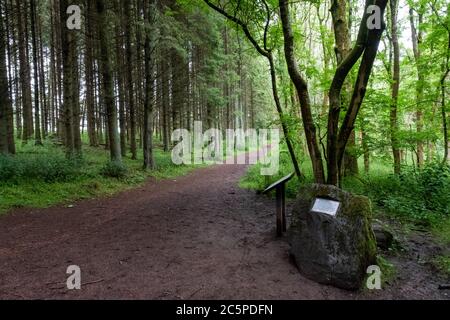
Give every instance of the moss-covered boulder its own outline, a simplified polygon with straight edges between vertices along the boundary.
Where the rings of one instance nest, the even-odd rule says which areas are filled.
[[[319,283],[332,285],[344,289],[353,290],[361,288],[368,266],[376,264],[376,241],[371,227],[372,213],[370,200],[366,197],[353,195],[333,186],[315,184],[301,189],[293,211],[293,218],[289,232],[289,239],[291,247],[291,253],[301,273],[307,277]],[[334,200],[341,203],[335,216],[311,211],[316,198],[322,198]]]

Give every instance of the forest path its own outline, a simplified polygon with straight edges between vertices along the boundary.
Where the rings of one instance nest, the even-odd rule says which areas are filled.
[[[177,180],[151,181],[141,188],[124,192],[111,198],[82,201],[72,208],[58,207],[40,210],[19,210],[0,218],[0,299],[220,299],[348,299],[367,298],[367,293],[353,293],[317,284],[301,276],[289,259],[287,241],[275,237],[274,201],[238,187],[239,180],[245,173],[247,165],[205,167]],[[79,265],[82,272],[82,290],[66,290],[66,270],[69,265]],[[430,298],[428,292],[409,290],[399,295],[394,291],[371,292],[369,298]]]

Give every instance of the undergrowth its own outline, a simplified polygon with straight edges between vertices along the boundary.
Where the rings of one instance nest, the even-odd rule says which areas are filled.
[[[43,146],[25,145],[18,144],[16,156],[0,156],[0,214],[14,208],[30,207],[35,208],[44,208],[58,204],[69,203],[73,201],[111,195],[123,190],[141,185],[150,177],[161,179],[178,177],[186,174],[199,166],[177,166],[172,163],[171,154],[157,149],[154,156],[157,169],[153,171],[143,171],[142,154],[135,162],[126,156],[121,164],[110,162],[108,151],[100,148],[83,147],[83,158],[67,160],[64,153],[60,147],[48,141]]]

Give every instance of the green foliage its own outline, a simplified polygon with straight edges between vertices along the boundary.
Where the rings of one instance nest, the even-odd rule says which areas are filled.
[[[69,181],[73,179],[77,176],[82,165],[82,161],[78,159],[70,160],[66,159],[62,151],[49,145],[39,150],[36,146],[26,145],[19,148],[19,152],[17,156],[0,156],[0,183],[3,182],[18,184],[22,181],[37,180],[49,183],[60,181]]]
[[[390,262],[383,257],[379,255],[377,258],[377,263],[381,270],[382,276],[382,285],[384,285],[388,284],[395,279],[396,275],[397,275],[397,271],[394,265],[390,263]]]
[[[448,218],[444,219],[438,224],[433,227],[433,233],[436,237],[438,239],[446,246],[449,247],[450,245],[450,217],[446,217]]]
[[[142,154],[139,153],[138,161],[134,161],[128,158],[123,159],[124,163],[123,167],[108,163],[109,156],[108,151],[102,149],[86,147],[83,151],[83,160],[67,160],[64,156],[63,150],[49,142],[45,142],[44,147],[36,147],[31,144],[23,146],[19,143],[17,147],[18,153],[15,157],[0,157],[0,214],[14,208],[30,207],[35,208],[43,208],[59,204],[69,203],[78,200],[110,195],[142,184],[150,177],[155,177],[159,179],[179,177],[186,174],[198,166],[177,166],[172,163],[170,153],[164,153],[160,149],[155,150],[155,161],[158,167],[155,171],[142,171]],[[128,174],[123,175],[125,167]]]
[[[113,178],[122,179],[126,177],[128,173],[128,170],[126,166],[122,163],[114,161],[110,161],[101,168],[100,172],[104,177],[108,177]]]
[[[355,192],[362,193],[369,196],[377,206],[390,213],[403,218],[409,219],[415,222],[428,225],[435,223],[450,214],[450,195],[448,191],[450,187],[450,170],[448,166],[443,166],[436,164],[430,164],[422,170],[415,170],[408,167],[404,168],[402,175],[398,177],[390,174],[385,175],[381,174],[373,174],[367,175],[358,181],[352,180],[347,180],[344,186]]]
[[[439,256],[432,261],[432,263],[438,270],[447,275],[450,276],[450,256]]]

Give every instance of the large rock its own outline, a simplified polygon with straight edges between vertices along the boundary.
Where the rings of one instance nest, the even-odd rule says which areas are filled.
[[[356,196],[332,186],[320,185],[315,184],[302,189],[293,210],[293,220],[289,232],[289,239],[291,246],[291,253],[301,273],[307,277],[319,283],[332,285],[344,289],[353,290],[361,288],[368,266],[376,264],[376,241],[371,226],[372,213],[370,200],[362,196]],[[332,199],[341,203],[336,216],[311,211],[314,202],[317,197]]]

